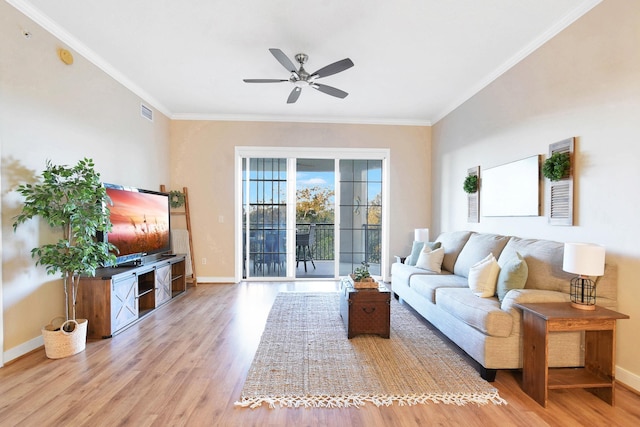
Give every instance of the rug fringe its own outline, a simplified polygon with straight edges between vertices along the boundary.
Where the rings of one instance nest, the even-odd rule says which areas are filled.
[[[401,406],[412,406],[420,404],[436,403],[453,404],[460,406],[470,403],[481,405],[492,403],[498,405],[506,405],[507,401],[501,398],[497,392],[491,393],[458,394],[454,393],[432,394],[423,394],[396,396],[381,395],[327,396],[265,396],[248,398],[244,397],[233,405],[254,409],[266,404],[273,409],[277,407],[300,408],[335,408],[360,407],[369,402],[377,406],[391,406],[394,402]]]

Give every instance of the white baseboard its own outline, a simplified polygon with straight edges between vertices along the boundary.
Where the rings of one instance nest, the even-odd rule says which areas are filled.
[[[198,284],[203,283],[228,283],[226,284],[233,283],[237,283],[234,277],[224,277],[204,276],[197,276],[197,278]]]
[[[615,377],[617,382],[623,383],[626,386],[633,389],[640,394],[640,375],[635,374],[616,365]]]
[[[39,336],[17,346],[10,349],[3,353],[3,361],[5,364],[43,346],[44,344],[42,335]]]

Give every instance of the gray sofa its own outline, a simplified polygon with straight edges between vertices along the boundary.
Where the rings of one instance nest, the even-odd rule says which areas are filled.
[[[462,231],[442,233],[437,239],[444,251],[442,270],[439,274],[400,262],[392,264],[392,291],[402,301],[408,304],[481,365],[481,376],[488,381],[494,381],[497,369],[516,369],[522,367],[522,341],[521,310],[513,306],[520,303],[569,301],[569,284],[573,275],[562,271],[564,244],[558,242]],[[492,252],[500,266],[504,266],[505,260],[515,257],[517,252],[526,262],[528,273],[524,289],[510,289],[501,301],[496,297],[482,298],[475,295],[468,286],[469,269]],[[554,367],[583,366],[584,356],[583,333],[577,332],[550,333],[549,344],[549,366]],[[617,276],[616,269],[607,264],[604,275],[597,282],[597,305],[616,309]]]

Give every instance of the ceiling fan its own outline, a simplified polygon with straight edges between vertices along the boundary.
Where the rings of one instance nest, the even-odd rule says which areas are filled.
[[[348,58],[330,64],[312,73],[308,73],[303,67],[309,56],[301,52],[295,56],[296,61],[301,65],[298,70],[293,63],[280,49],[274,48],[268,49],[283,67],[284,66],[291,74],[289,79],[242,79],[247,83],[270,83],[291,82],[294,86],[287,100],[287,103],[295,103],[298,99],[303,87],[311,87],[326,94],[343,99],[349,94],[341,90],[324,84],[316,83],[316,79],[326,77],[343,71],[354,66],[354,63]]]

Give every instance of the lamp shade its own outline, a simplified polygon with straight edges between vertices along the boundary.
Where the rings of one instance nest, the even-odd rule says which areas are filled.
[[[563,270],[567,272],[585,276],[601,276],[604,274],[605,254],[605,248],[599,245],[583,243],[565,243],[564,247]]]
[[[429,229],[427,228],[418,228],[414,230],[414,240],[420,242],[428,242],[429,240]]]

